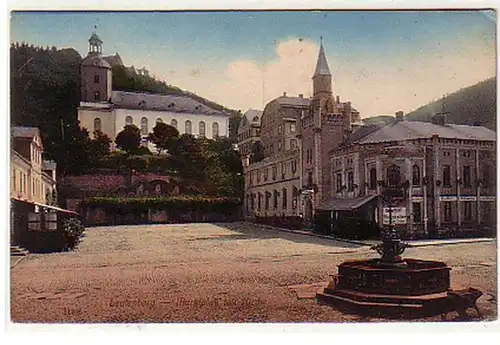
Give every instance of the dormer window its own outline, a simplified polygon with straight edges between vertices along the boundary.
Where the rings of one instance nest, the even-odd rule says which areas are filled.
[[[172,108],[175,107],[175,102],[174,104],[173,102],[169,104],[168,107],[168,108]]]

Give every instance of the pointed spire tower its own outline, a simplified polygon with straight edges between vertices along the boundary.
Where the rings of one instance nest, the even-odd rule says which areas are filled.
[[[322,42],[322,38],[321,36],[320,48],[315,71],[313,77],[313,98],[323,98],[332,97],[332,87],[331,74],[325,54],[324,49]]]

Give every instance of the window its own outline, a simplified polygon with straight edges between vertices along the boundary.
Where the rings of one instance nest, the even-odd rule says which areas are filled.
[[[95,118],[94,121],[94,131],[100,131],[102,130],[101,126],[101,122],[100,118]]]
[[[282,178],[283,180],[286,176],[286,164],[284,161],[281,165]]]
[[[292,200],[292,207],[294,210],[297,206],[298,190],[294,185],[293,189]]]
[[[307,183],[308,186],[312,186],[313,184],[313,172],[308,172]]]
[[[200,121],[199,124],[199,137],[205,137],[206,130],[205,125],[206,124],[202,121]]]
[[[133,120],[131,116],[127,116],[125,119],[125,125],[131,125],[133,124]]]
[[[463,202],[464,208],[464,219],[465,221],[469,221],[472,220],[472,210],[473,202]]]
[[[401,177],[400,170],[399,166],[395,165],[391,165],[387,170],[387,181],[389,186],[396,187],[400,185],[401,183]]]
[[[415,186],[420,186],[421,182],[420,173],[420,169],[418,165],[414,165],[412,168],[412,185]]]
[[[292,173],[295,174],[297,170],[297,162],[298,161],[294,160],[292,162]]]
[[[261,170],[258,170],[257,175],[257,182],[260,182],[261,178]]]
[[[12,183],[13,189],[15,192],[17,188],[16,185],[16,178],[17,172],[15,168],[13,171],[12,178]]]
[[[278,135],[282,135],[283,133],[283,127],[284,126],[280,125],[278,127]]]
[[[463,166],[463,183],[465,187],[471,187],[471,167],[469,166]]]
[[[171,122],[171,126],[177,129],[178,124],[176,119],[172,119]]]
[[[336,176],[336,191],[339,192],[341,191],[342,187],[342,175],[341,173],[337,173]]]
[[[350,192],[354,191],[354,178],[353,171],[349,171],[347,174],[348,184],[348,191]]]
[[[251,195],[251,200],[250,198],[251,204],[251,209],[254,210],[255,208],[255,195],[253,192]]]
[[[100,100],[100,91],[95,91],[94,94],[94,100]]]
[[[141,135],[146,136],[148,135],[148,119],[146,117],[142,117],[141,120]]]
[[[186,121],[185,122],[185,133],[187,134],[191,134],[192,132],[191,123],[192,122],[188,120]]]
[[[489,166],[487,165],[483,165],[482,170],[482,186],[484,187],[488,187],[490,184],[490,173]]]
[[[264,181],[267,181],[268,179],[268,168],[265,168],[264,171]]]
[[[273,192],[273,208],[276,209],[278,208],[278,193],[275,189]]]
[[[295,132],[296,130],[296,125],[295,123],[291,123],[290,126],[290,130],[291,132]]]
[[[284,211],[287,207],[287,190],[288,189],[284,188],[282,190],[282,208]]]
[[[271,196],[271,193],[266,191],[265,194],[265,209],[266,211],[269,210],[269,201],[271,200],[269,200]]]
[[[218,137],[219,135],[219,124],[216,122],[215,121],[212,125],[212,138],[214,139]]]
[[[444,202],[444,221],[447,222],[451,222],[452,220],[452,211],[451,213],[452,203],[448,201],[446,202]]]
[[[443,165],[443,186],[446,187],[451,187],[451,169],[450,165]]]
[[[412,203],[413,213],[413,222],[415,222],[417,223],[422,221],[421,206],[422,204],[419,202],[414,202]]]
[[[290,142],[291,150],[296,150],[297,148],[297,140],[295,139],[291,139]]]
[[[157,118],[156,121],[156,123],[163,123],[163,120],[161,118]]]
[[[282,143],[281,139],[278,143],[278,152],[281,152],[282,150]]]
[[[94,74],[94,81],[95,83],[99,83],[100,81],[100,76],[96,74],[95,76]]]
[[[261,208],[262,200],[262,195],[259,191],[258,196],[258,210],[262,209]]]
[[[276,180],[277,172],[277,166],[274,165],[272,168],[272,179],[275,180]]]
[[[376,190],[377,188],[377,175],[376,168],[372,168],[371,170],[370,168],[369,179],[369,189],[372,190]]]

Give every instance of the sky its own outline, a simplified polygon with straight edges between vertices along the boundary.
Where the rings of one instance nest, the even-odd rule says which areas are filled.
[[[313,74],[321,37],[332,75],[334,93],[344,101],[350,100],[363,117],[394,113],[400,109],[406,113],[442,96],[496,75],[496,20],[494,11],[342,11],[244,12],[11,12],[10,40],[60,48],[73,47],[84,57],[88,50],[88,39],[95,30],[103,41],[103,54],[110,55],[118,52],[127,66],[145,67],[157,78],[233,109],[245,111],[250,108],[263,109],[266,103],[286,92],[288,96],[311,95]]]

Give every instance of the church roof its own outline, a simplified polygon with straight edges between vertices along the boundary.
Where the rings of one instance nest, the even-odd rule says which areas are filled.
[[[319,75],[331,75],[331,74],[324,51],[323,44],[321,43],[317,62],[315,71],[313,77],[313,78]]]
[[[124,66],[123,62],[119,54],[117,52],[115,55],[105,56],[102,58],[107,62],[108,62],[110,66]]]
[[[154,94],[134,92],[118,91],[112,91],[111,101],[116,108],[152,110],[199,114],[214,115],[220,115],[229,116],[229,114],[214,109],[206,105],[187,96]]]
[[[100,55],[91,54],[85,58],[82,63],[83,66],[90,66],[106,68],[111,68],[111,66],[105,58],[104,58]]]
[[[103,42],[100,38],[96,33],[93,33],[89,39],[89,42],[94,42],[103,43]]]
[[[40,135],[40,130],[36,127],[32,127],[13,126],[11,129],[12,137],[17,138],[32,138],[36,136],[36,135]]]

